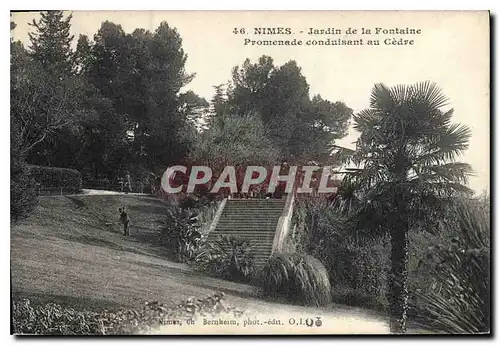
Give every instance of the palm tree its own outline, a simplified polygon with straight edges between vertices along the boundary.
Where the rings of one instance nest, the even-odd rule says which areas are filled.
[[[473,194],[467,186],[468,177],[473,173],[469,164],[453,162],[468,146],[470,131],[466,126],[450,122],[454,110],[442,111],[447,104],[447,99],[436,85],[430,82],[422,82],[411,86],[401,85],[390,88],[382,84],[376,84],[372,90],[369,108],[354,116],[355,129],[361,133],[356,143],[356,150],[351,157],[351,161],[357,167],[348,170],[344,179],[345,183],[356,185],[360,204],[355,216],[358,231],[373,238],[388,232],[391,240],[391,270],[389,277],[390,328],[393,333],[404,333],[406,329],[408,298],[407,280],[408,270],[408,230],[424,227],[428,231],[436,230],[438,217],[446,207],[446,202],[458,194]]]

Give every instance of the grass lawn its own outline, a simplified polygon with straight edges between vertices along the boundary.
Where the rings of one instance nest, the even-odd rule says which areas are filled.
[[[159,300],[165,303],[176,303],[191,296],[205,296],[218,289],[238,295],[252,294],[252,287],[202,276],[185,265],[166,260],[167,253],[158,244],[158,230],[166,205],[156,198],[121,195],[93,195],[89,196],[70,196],[42,197],[35,213],[28,219],[12,227],[11,232],[11,276],[13,297],[24,297],[45,302],[51,301],[66,305],[95,309],[139,306],[147,300]],[[119,223],[118,207],[126,205],[131,222],[131,235],[124,238]]]

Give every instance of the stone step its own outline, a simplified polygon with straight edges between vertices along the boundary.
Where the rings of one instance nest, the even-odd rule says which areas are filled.
[[[265,214],[267,215],[259,214],[252,215],[244,214],[225,214],[220,217],[219,220],[225,219],[232,220],[241,220],[239,219],[248,220],[253,220],[260,221],[273,220],[277,222],[281,216],[281,214]]]
[[[276,230],[276,225],[262,225],[248,226],[248,224],[238,226],[228,225],[223,224],[218,226],[214,231],[218,233],[223,232],[228,232],[236,234],[240,233],[242,234],[255,233],[256,235],[260,235],[268,233],[274,233]]]
[[[249,204],[253,205],[272,206],[280,205],[284,205],[286,204],[286,200],[278,200],[274,201],[268,200],[259,201],[247,200],[230,200],[226,202],[226,205],[249,205]]]
[[[216,234],[227,234],[231,236],[235,236],[236,237],[240,235],[243,236],[274,236],[275,232],[275,228],[268,227],[268,228],[263,227],[247,228],[246,229],[230,227],[217,227],[214,232]]]
[[[241,241],[245,241],[249,242],[253,245],[272,245],[274,239],[275,238],[270,236],[266,237],[260,237],[260,239],[252,238],[250,237],[253,235],[245,236],[235,236],[228,234],[216,234],[214,233],[213,235],[209,237],[208,241],[218,241],[221,236],[224,237],[232,237]]]
[[[263,238],[260,240],[256,240],[251,238],[239,237],[238,236],[238,240],[243,241],[250,243],[252,247],[257,246],[261,247],[262,246],[272,246],[272,244],[274,240],[274,238],[269,238],[265,239]],[[211,236],[213,237],[208,238],[208,242],[214,243],[215,242],[219,241],[219,238],[220,239],[218,235]],[[228,244],[222,244],[222,246],[226,247],[230,247],[230,245]]]
[[[267,204],[260,204],[262,205],[256,204],[245,204],[241,203],[243,204],[227,204],[226,203],[225,208],[238,209],[252,208],[269,209],[273,210],[276,209],[283,209],[285,205],[279,204],[273,204],[275,205]]]
[[[285,202],[275,203],[262,203],[244,202],[234,203],[230,202],[226,202],[226,207],[232,207],[236,208],[247,207],[252,207],[257,208],[255,207],[268,208],[280,208],[284,207],[286,203]]]
[[[215,230],[208,235],[208,243],[215,243],[221,236],[234,237],[249,242],[250,246],[250,250],[254,256],[254,263],[257,268],[261,268],[267,261],[271,255],[276,229],[279,219],[282,215],[286,204],[286,198],[281,199],[232,199],[227,201]],[[223,244],[222,248],[230,250],[232,246]]]
[[[272,220],[276,222],[278,221],[281,216],[281,214],[267,215],[250,215],[244,214],[246,215],[230,214],[225,214],[218,219],[220,220],[224,219],[231,220],[249,220],[264,221],[268,221]]]
[[[249,238],[238,238],[241,240],[246,241],[251,244],[249,245],[253,248],[271,248],[273,243],[273,239],[265,240],[264,239],[259,241],[253,240]],[[209,238],[208,241],[210,243],[214,243],[218,241],[220,237],[216,236],[215,237]],[[232,246],[228,244],[221,244],[221,247],[225,248],[229,248]]]
[[[250,252],[253,254],[254,258],[255,259],[261,256],[265,256],[269,254],[270,255],[272,249],[270,248],[264,248],[260,249],[255,249]]]
[[[259,213],[255,212],[256,213],[242,212],[227,212],[223,214],[222,214],[220,218],[221,219],[225,218],[234,219],[255,219],[259,220],[274,219],[278,219],[282,216],[282,212],[276,213],[263,212]]]
[[[222,222],[218,223],[216,229],[220,229],[222,228],[231,230],[235,230],[250,229],[254,229],[257,231],[272,231],[276,230],[277,222],[262,223],[254,222],[256,223],[244,222],[224,221],[226,222]]]
[[[219,228],[212,232],[215,236],[220,234],[225,236],[238,237],[244,237],[246,238],[250,236],[257,236],[265,238],[272,237],[276,236],[275,235],[275,231],[270,229],[271,230],[264,230],[260,229],[256,230],[252,229],[246,230],[247,231],[241,229],[237,230],[238,229],[229,229]]]
[[[274,216],[278,217],[282,215],[283,214],[282,210],[276,210],[248,209],[236,210],[232,209],[228,209],[227,211],[225,208],[223,214],[225,215],[236,216],[234,215],[241,216],[246,216],[251,217],[258,216],[263,217],[270,216]]]
[[[236,208],[249,207],[258,208],[256,207],[265,208],[269,208],[273,209],[278,208],[283,208],[285,205],[285,203],[226,203],[225,207],[231,207]]]
[[[283,203],[283,205],[286,201],[286,198],[281,198],[279,199],[229,199],[228,198],[227,203],[235,204],[242,203],[250,203],[269,204],[278,204]]]
[[[282,209],[278,209],[272,210],[273,209],[252,208],[244,208],[238,209],[230,208],[226,209],[225,207],[224,212],[224,213],[229,214],[247,214],[251,215],[258,214],[276,214],[278,215],[284,212]]]
[[[278,223],[277,221],[275,222],[261,222],[243,221],[239,222],[237,221],[233,221],[225,220],[217,223],[217,228],[221,228],[221,227],[225,228],[238,227],[235,230],[243,228],[254,228],[258,230],[261,228],[271,229],[275,229]]]
[[[255,214],[257,215],[239,214],[225,214],[220,217],[219,220],[246,220],[267,221],[276,221],[276,223],[281,216],[281,214],[269,215]]]
[[[272,246],[273,241],[274,239],[272,238],[257,240],[251,238],[247,238],[239,237],[238,239],[239,241],[243,241],[248,243],[253,247]],[[215,236],[208,238],[208,242],[211,243],[219,242],[220,238],[221,237],[213,235]],[[231,245],[224,243],[220,244],[224,247],[231,247]]]

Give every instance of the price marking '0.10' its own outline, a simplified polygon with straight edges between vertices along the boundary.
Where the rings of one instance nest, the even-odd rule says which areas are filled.
[[[293,318],[289,318],[289,324],[292,325],[304,326],[311,327],[315,326],[318,327],[322,326],[322,322],[321,317],[316,317],[316,320],[310,317],[308,318],[302,318],[296,319],[292,317]]]

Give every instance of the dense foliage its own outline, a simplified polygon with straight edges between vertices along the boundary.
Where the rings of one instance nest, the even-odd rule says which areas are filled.
[[[200,230],[201,225],[197,218],[197,211],[173,206],[168,209],[161,229],[160,240],[167,250],[167,253],[180,262],[188,262],[194,260],[200,245],[200,241],[202,237]]]
[[[55,190],[60,189],[67,193],[76,193],[82,190],[82,178],[79,171],[72,169],[70,169],[42,166],[35,166],[33,165],[29,167],[29,173],[42,190],[46,189]]]
[[[28,216],[35,207],[37,203],[36,194],[36,187],[35,182],[29,172],[29,168],[25,161],[21,158],[11,155],[10,170],[10,218],[13,222]]]
[[[460,195],[470,195],[471,190],[465,185],[472,170],[468,164],[454,161],[468,146],[470,131],[466,126],[452,123],[453,110],[442,110],[447,104],[447,99],[436,85],[430,82],[422,82],[411,86],[401,85],[390,88],[382,84],[375,84],[370,99],[370,107],[362,111],[354,116],[354,126],[360,133],[356,149],[352,156],[352,161],[357,167],[352,169],[346,176],[346,181],[356,189],[360,199],[356,214],[351,217],[355,220],[358,234],[370,238],[375,238],[382,235],[389,235],[391,246],[391,272],[389,276],[389,292],[388,297],[390,305],[391,332],[401,333],[406,331],[409,292],[408,287],[409,235],[411,229],[424,229],[430,232],[437,231],[436,222],[443,217],[451,198]]]
[[[165,305],[156,301],[146,302],[142,309],[121,309],[115,312],[105,310],[100,312],[85,310],[77,310],[52,303],[44,304],[35,304],[26,299],[14,301],[12,308],[12,333],[17,334],[54,335],[130,335],[145,334],[153,332],[170,321],[184,322],[188,319],[196,320],[203,317],[218,317],[235,319],[244,316],[245,312],[233,307],[223,300],[224,293],[217,293],[213,295],[202,298],[191,297],[176,306]]]
[[[11,119],[11,129],[10,144],[11,148],[10,161],[10,219],[13,222],[28,216],[35,207],[37,203],[35,186],[35,182],[29,172],[29,167],[26,162],[19,131]]]
[[[416,296],[416,304],[419,312],[423,318],[422,322],[429,328],[448,333],[482,333],[490,331],[490,304],[491,300],[490,281],[490,218],[489,211],[484,202],[480,203],[476,200],[462,200],[451,208],[445,222],[447,231],[441,242],[434,245],[430,245],[422,257],[418,269],[418,274],[429,282],[427,286],[421,285],[421,290]]]
[[[203,271],[228,280],[241,281],[248,282],[253,278],[256,270],[254,262],[251,242],[235,237],[230,237],[222,236],[213,242],[207,242],[196,258],[196,263],[199,269]]]
[[[346,134],[352,110],[340,102],[332,102],[317,95],[311,98],[307,82],[296,62],[292,61],[277,67],[270,57],[263,56],[255,64],[247,60],[240,66],[235,66],[229,84],[215,86],[215,93],[210,102],[186,88],[195,75],[186,71],[187,55],[184,51],[182,37],[175,28],[163,21],[153,32],[138,28],[127,34],[119,24],[104,21],[93,37],[83,35],[71,36],[72,15],[59,11],[43,11],[38,20],[33,20],[27,48],[19,41],[11,43],[11,131],[17,133],[20,156],[30,164],[76,169],[82,173],[85,185],[117,189],[118,180],[129,173],[138,190],[144,185],[147,191],[155,193],[159,186],[159,178],[168,166],[176,164],[210,164],[217,175],[225,164],[241,166],[254,165],[272,166],[283,160],[291,162],[315,159],[328,160],[334,141]],[[11,29],[15,29],[15,23],[11,22]]]
[[[332,290],[332,296],[335,302],[345,304],[380,309],[386,309],[387,272],[389,268],[389,258],[387,254],[388,245],[386,240],[382,239],[372,242],[368,242],[357,239],[354,234],[353,224],[343,213],[344,207],[335,202],[316,198],[307,198],[296,201],[293,217],[293,230],[287,239],[287,248],[296,252],[307,253],[319,259],[327,270]]]
[[[11,115],[19,128],[28,162],[32,164],[58,166],[80,170],[95,179],[107,178],[111,180],[119,173],[141,166],[150,171],[162,172],[168,164],[182,160],[188,149],[188,136],[183,135],[194,129],[193,120],[199,110],[208,107],[208,103],[190,91],[183,93],[178,92],[194,77],[184,71],[187,57],[182,48],[182,39],[176,30],[163,21],[154,32],[138,29],[127,35],[120,26],[109,22],[104,22],[92,40],[82,34],[74,51],[71,46],[73,39],[70,33],[72,15],[65,16],[62,11],[44,11],[38,21],[33,20],[29,49],[25,49],[20,42],[12,42],[11,56],[12,60]]]
[[[328,160],[335,140],[341,138],[347,134],[347,128],[353,111],[341,102],[332,102],[316,95],[311,99],[309,93],[309,86],[300,68],[295,61],[289,61],[281,66],[276,66],[272,58],[268,56],[261,56],[257,62],[253,63],[248,59],[240,66],[234,66],[232,74],[232,78],[228,86],[225,100],[219,87],[214,106],[216,115],[227,113],[235,115],[254,113],[259,115],[265,127],[269,129],[268,137],[286,160],[294,162],[312,159],[322,161]]]
[[[331,301],[331,292],[330,283],[327,271],[320,261],[309,255],[305,255],[297,253],[280,253],[274,255],[269,259],[260,273],[256,281],[263,295],[276,298],[283,298],[290,303],[294,303],[313,306],[323,306],[328,305]]]

